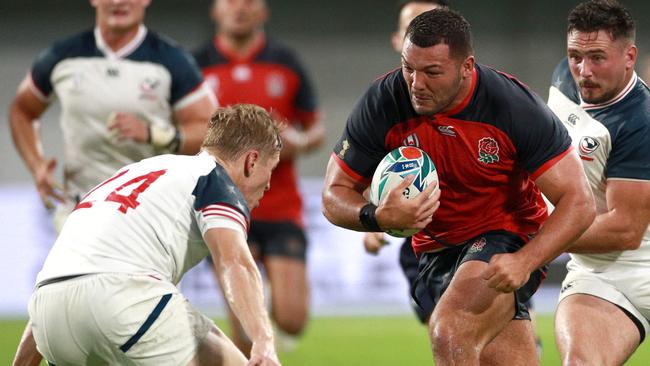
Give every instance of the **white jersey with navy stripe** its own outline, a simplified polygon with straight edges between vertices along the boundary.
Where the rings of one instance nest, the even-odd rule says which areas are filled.
[[[222,167],[208,154],[204,152],[196,156],[161,155],[126,166],[89,192],[71,213],[37,277],[37,283],[50,279],[74,275],[94,273],[117,273],[148,274],[161,277],[177,285],[184,273],[208,255],[209,251],[203,240],[204,233],[211,228],[228,228],[241,232],[245,237],[249,224],[249,210],[243,196]]]
[[[106,45],[98,29],[85,32],[55,43],[40,54],[32,67],[30,75],[34,94],[45,102],[57,99],[61,105],[60,123],[64,137],[65,185],[70,197],[79,197],[121,167],[141,159],[170,151],[157,150],[150,144],[131,141],[118,141],[110,136],[108,126],[111,114],[118,112],[130,113],[151,124],[166,128],[173,124],[173,112],[207,95],[211,97],[212,93],[203,80],[200,70],[190,55],[172,42],[141,26],[135,38],[121,49],[114,52]]]
[[[606,197],[607,182],[613,180],[631,180],[650,181],[650,92],[645,84],[635,73],[626,87],[610,101],[596,105],[583,102],[568,68],[567,60],[565,58],[555,69],[549,93],[548,105],[565,125],[582,160],[585,171],[593,192],[599,214],[607,212],[608,208]],[[629,251],[620,251],[601,254],[571,254],[572,258],[584,267],[597,270],[607,267],[612,262],[646,262],[650,264],[650,227],[646,230],[640,249]]]

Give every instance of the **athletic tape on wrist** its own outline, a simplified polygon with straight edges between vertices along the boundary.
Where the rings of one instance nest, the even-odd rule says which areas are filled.
[[[178,151],[180,144],[180,132],[176,128],[172,126],[165,128],[153,124],[149,124],[149,135],[148,142],[157,148],[167,148],[174,152]]]

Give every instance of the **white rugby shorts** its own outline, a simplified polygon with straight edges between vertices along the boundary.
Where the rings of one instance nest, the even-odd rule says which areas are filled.
[[[47,284],[37,289],[30,300],[29,309],[34,337],[39,351],[52,364],[122,364],[147,365],[186,365],[192,360],[200,344],[215,325],[211,320],[195,310],[173,284],[144,275],[137,275],[109,273],[85,275],[64,281]]]
[[[568,273],[562,284],[559,301],[573,294],[586,294],[601,298],[624,309],[635,317],[645,330],[646,336],[650,330],[649,320],[650,316],[650,271],[648,266],[617,263],[612,263],[605,271],[596,271],[586,268],[572,260],[567,263]]]

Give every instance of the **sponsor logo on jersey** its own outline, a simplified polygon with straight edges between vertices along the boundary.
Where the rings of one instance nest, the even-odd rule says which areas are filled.
[[[269,96],[274,98],[278,98],[284,95],[286,91],[286,84],[284,79],[281,74],[272,74],[267,77],[266,82],[266,91]]]
[[[140,91],[141,93],[139,99],[153,100],[157,100],[156,90],[160,84],[160,80],[152,78],[146,77],[140,84]]]
[[[497,142],[494,138],[490,137],[483,137],[478,142],[478,160],[483,163],[488,164],[494,163],[499,161],[499,157],[498,155],[499,151],[499,147]]]
[[[571,113],[567,118],[567,122],[573,126],[577,125],[575,124],[581,119],[575,114]]]
[[[343,140],[341,149],[338,154],[337,154],[339,158],[344,159],[344,157],[346,153],[350,146],[349,142],[346,138],[345,140]]]
[[[417,137],[416,133],[413,133],[409,135],[403,141],[403,145],[406,146],[413,146],[418,147],[420,146],[418,137]]]
[[[487,243],[485,239],[486,238],[481,237],[472,243],[471,247],[469,248],[468,253],[471,254],[476,253],[482,251]]]
[[[579,155],[582,160],[588,161],[592,161],[595,159],[591,155],[597,150],[600,144],[595,138],[588,136],[583,136],[580,140],[578,148],[579,152]]]
[[[454,130],[454,126],[438,126],[437,128],[439,132],[443,135],[452,137],[456,137],[457,136],[455,131]]]

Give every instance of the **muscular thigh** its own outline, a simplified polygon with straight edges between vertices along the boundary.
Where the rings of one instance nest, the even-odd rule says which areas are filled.
[[[573,294],[562,299],[558,306],[556,313],[555,325],[556,339],[561,355],[564,360],[568,357],[578,357],[590,364],[609,365],[622,365],[639,345],[639,331],[628,315],[616,305],[601,298],[584,294]]]
[[[435,328],[436,323],[453,322],[452,326],[461,334],[475,340],[484,346],[492,340],[513,318],[515,314],[515,302],[513,293],[502,293],[488,287],[487,282],[480,277],[488,264],[480,261],[469,261],[462,264],[456,272],[451,282],[439,301],[435,308],[430,321],[430,325]]]

